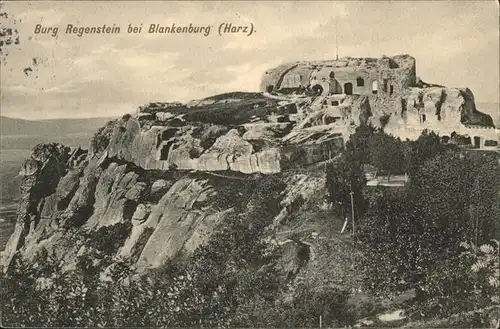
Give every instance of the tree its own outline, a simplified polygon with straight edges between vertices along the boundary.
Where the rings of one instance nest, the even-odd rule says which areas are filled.
[[[404,172],[405,164],[402,142],[397,138],[388,135],[382,132],[378,132],[373,135],[371,140],[369,141],[369,145],[371,153],[371,163],[380,170],[387,174],[389,180],[391,175],[392,174],[400,174]]]
[[[446,146],[442,144],[439,135],[432,131],[425,129],[416,141],[410,142],[410,151],[406,161],[406,170],[411,178],[414,176],[424,162],[430,159],[446,150]]]
[[[363,190],[366,184],[366,178],[362,169],[361,163],[357,161],[350,162],[348,158],[343,155],[338,161],[328,164],[326,171],[326,184],[329,200],[340,208],[343,218],[349,213],[351,212],[351,206],[353,206],[359,217],[363,215],[365,207],[365,201],[363,195]],[[353,194],[354,205],[351,205],[351,191]]]
[[[468,162],[455,152],[451,151],[439,155],[425,162],[414,176],[408,192],[413,204],[413,210],[416,214],[416,220],[415,225],[419,226],[418,245],[419,254],[415,266],[420,269],[421,277],[425,280],[426,273],[430,273],[440,262],[456,259],[459,253],[459,243],[471,237],[472,229],[469,213],[469,208],[471,184],[471,172]]]
[[[469,209],[471,200],[470,195],[475,175],[470,161],[461,156],[459,152],[449,151],[438,155],[424,162],[418,169],[405,194],[401,195],[391,193],[386,190],[378,191],[363,221],[359,237],[365,248],[368,256],[365,262],[365,284],[373,293],[385,295],[396,294],[412,288],[416,290],[417,302],[429,312],[437,314],[447,314],[461,308],[471,308],[472,302],[466,297],[473,289],[472,281],[467,278],[466,272],[467,265],[460,261],[460,242],[468,240],[474,236]],[[454,298],[463,304],[453,303]],[[455,289],[461,281],[460,289]]]
[[[370,197],[370,207],[363,219],[358,237],[365,250],[365,256],[359,269],[363,272],[365,288],[373,294],[379,296],[393,296],[414,287],[419,278],[415,267],[419,243],[418,239],[420,230],[411,201],[386,187],[378,187]]]
[[[346,148],[345,153],[348,158],[353,162],[358,161],[362,164],[366,164],[370,163],[371,159],[370,149],[369,146],[369,142],[372,138],[376,130],[371,126],[364,125],[356,127],[354,134],[351,135],[349,139],[346,143]]]
[[[471,165],[475,173],[470,196],[470,206],[471,222],[474,227],[475,235],[474,240],[476,245],[488,242],[492,239],[500,240],[500,163],[497,156],[493,155],[482,156],[478,159],[473,159]]]

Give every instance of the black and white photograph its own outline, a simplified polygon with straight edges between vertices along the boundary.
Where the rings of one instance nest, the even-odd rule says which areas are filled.
[[[500,328],[500,8],[498,0],[373,1],[48,1],[1,0],[0,9],[0,327],[11,328]]]

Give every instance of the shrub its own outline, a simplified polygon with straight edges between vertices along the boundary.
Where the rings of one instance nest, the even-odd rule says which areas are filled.
[[[274,308],[277,312],[274,326],[279,327],[318,327],[320,315],[321,316],[324,327],[341,327],[352,324],[353,320],[347,306],[347,301],[349,296],[348,292],[332,288],[324,288],[321,290],[314,289],[313,287],[299,286],[295,293],[291,302],[281,302]]]
[[[453,149],[441,151],[434,149],[435,155],[414,169],[412,179],[408,188],[398,193],[392,193],[385,189],[376,189],[370,200],[369,210],[362,220],[361,230],[358,238],[367,252],[362,267],[365,287],[375,295],[394,296],[410,289],[416,289],[416,309],[428,316],[444,316],[488,305],[493,294],[489,289],[495,289],[498,280],[494,271],[490,270],[480,279],[481,269],[499,266],[493,260],[496,256],[493,247],[482,246],[482,255],[477,250],[464,257],[459,242],[475,237],[481,243],[496,233],[499,181],[493,173],[498,171],[498,162],[487,157],[471,158],[462,156]],[[430,141],[430,145],[440,147],[434,136],[428,135],[416,144],[418,149],[414,155],[425,152],[424,141]],[[477,261],[482,257],[482,262]]]
[[[102,252],[106,255],[114,255],[123,244],[129,235],[132,228],[132,224],[127,222],[128,223],[118,223],[114,225],[100,227],[97,231],[93,231],[87,234],[88,247],[94,248]]]
[[[336,162],[328,164],[326,168],[326,186],[328,193],[328,197],[331,202],[337,205],[343,218],[351,212],[351,191],[353,194],[353,199],[357,218],[358,217],[362,216],[365,208],[365,201],[363,195],[363,190],[367,182],[360,163],[355,161],[349,162],[349,159],[342,157]]]
[[[489,243],[482,244],[478,247],[471,243],[463,242],[460,245],[465,249],[461,256],[464,258],[464,262],[471,264],[468,273],[470,275],[476,280],[476,287],[475,291],[476,307],[482,307],[487,306],[490,304],[500,305],[498,290],[500,286],[500,272],[499,255],[500,245],[499,241],[494,239]]]
[[[105,125],[97,130],[92,139],[90,143],[90,148],[91,152],[98,154],[104,151],[108,146],[112,136],[114,128],[116,124],[116,121],[108,121]]]
[[[370,163],[389,176],[393,174],[402,174],[405,170],[405,160],[403,150],[403,144],[400,139],[388,135],[382,132],[378,132],[373,135],[368,144],[370,148],[371,158]]]

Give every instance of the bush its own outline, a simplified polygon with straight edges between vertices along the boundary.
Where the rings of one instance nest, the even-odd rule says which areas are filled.
[[[370,163],[390,177],[390,175],[399,174],[403,174],[405,171],[405,159],[403,147],[403,144],[400,139],[388,135],[382,132],[378,132],[373,135],[368,144],[370,148],[371,158]]]
[[[132,228],[132,224],[127,222],[128,223],[118,223],[114,225],[101,227],[96,231],[91,231],[89,234],[88,232],[86,237],[88,242],[88,247],[97,249],[102,252],[106,255],[114,255],[123,244],[129,235]]]
[[[90,149],[92,153],[98,154],[104,151],[108,146],[112,136],[114,128],[116,124],[116,121],[108,121],[104,126],[99,128],[92,138],[90,145]]]
[[[339,211],[341,214],[342,218],[351,213],[351,191],[353,194],[354,207],[358,218],[362,216],[364,212],[366,202],[363,196],[363,190],[367,182],[360,163],[355,161],[351,162],[343,156],[338,161],[328,164],[326,168],[326,186],[328,193],[328,197],[331,202],[338,207]]]
[[[418,171],[425,161],[429,160],[445,151],[447,149],[445,145],[442,144],[441,139],[438,134],[428,130],[424,130],[417,140],[410,143],[410,151],[407,158],[406,169],[411,178]]]

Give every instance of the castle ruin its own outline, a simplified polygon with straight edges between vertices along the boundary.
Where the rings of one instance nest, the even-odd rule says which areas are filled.
[[[352,117],[356,111],[351,111],[351,118],[357,124],[370,123],[375,126],[383,126],[386,131],[402,138],[416,138],[425,129],[433,130],[448,138],[455,135],[470,136],[473,148],[490,149],[498,148],[499,132],[494,126],[491,117],[477,110],[472,92],[467,88],[451,88],[425,83],[416,76],[416,59],[408,55],[398,55],[390,57],[384,56],[380,58],[343,58],[335,60],[315,61],[303,61],[281,65],[265,72],[259,89],[264,93],[293,94],[307,93],[322,98],[324,111],[337,114],[333,117],[345,119],[345,108],[341,105],[362,99],[358,103],[365,104],[365,110],[357,109],[365,117]]]
[[[343,58],[336,60],[299,62],[281,65],[266,72],[261,80],[261,93],[227,93],[185,103],[171,103],[155,102],[139,108],[136,117],[125,116],[113,129],[103,160],[108,157],[126,160],[146,169],[174,169],[208,171],[231,171],[245,173],[275,173],[329,160],[340,152],[357,126],[370,124],[404,140],[418,138],[425,129],[437,132],[445,142],[451,142],[465,148],[499,151],[500,134],[493,124],[491,117],[477,110],[472,91],[467,88],[451,88],[425,83],[416,76],[416,60],[407,54],[392,57],[372,58]]]

